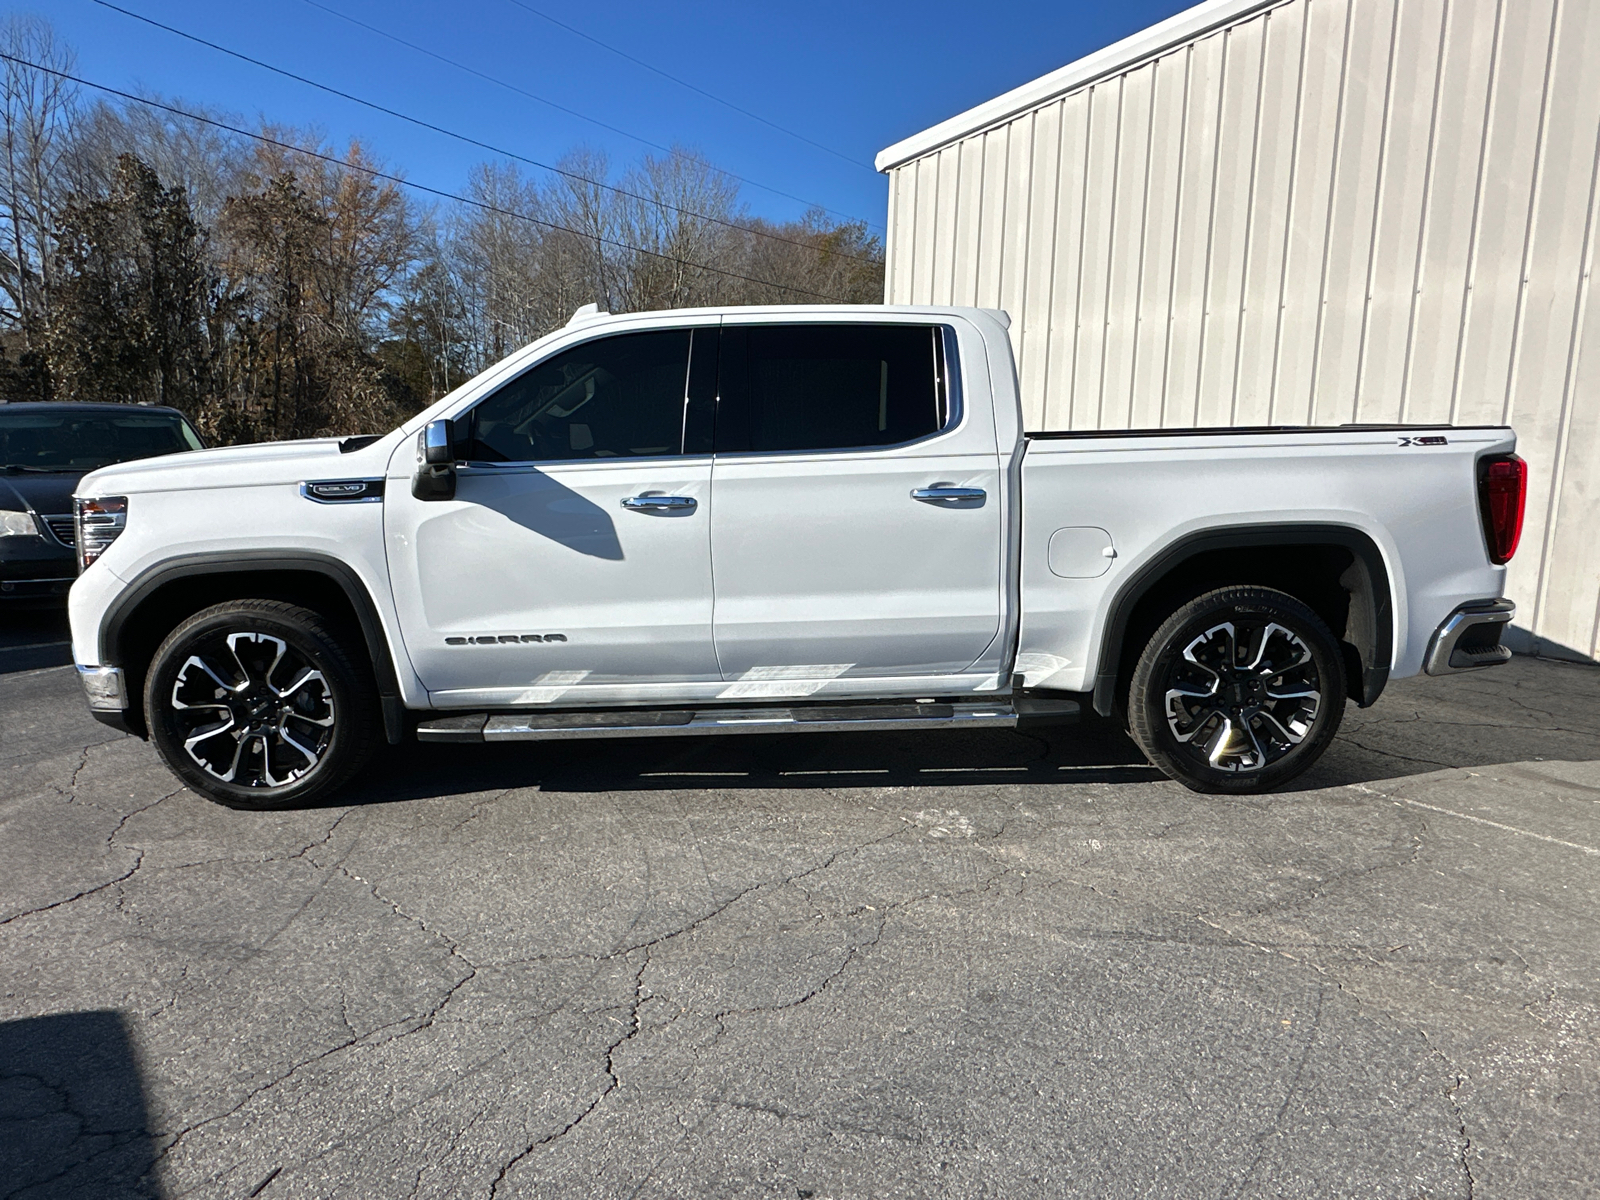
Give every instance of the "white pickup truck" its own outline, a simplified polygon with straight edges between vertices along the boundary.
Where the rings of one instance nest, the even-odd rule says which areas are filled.
[[[1347,700],[1372,705],[1390,677],[1477,669],[1506,661],[1504,575],[1520,531],[1526,475],[1509,428],[1350,426],[1025,433],[1006,315],[991,310],[872,306],[696,310],[612,316],[587,310],[386,435],[214,449],[109,467],[85,477],[75,496],[80,573],[69,595],[75,663],[96,716],[153,739],[169,766],[192,788],[228,806],[263,808],[303,803],[350,780],[382,740],[476,741],[986,727],[1072,718],[1082,705],[1122,720],[1154,764],[1195,790],[1246,792],[1275,788],[1313,763],[1336,733]]]

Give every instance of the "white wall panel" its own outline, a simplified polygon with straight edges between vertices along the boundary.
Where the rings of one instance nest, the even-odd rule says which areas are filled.
[[[1138,320],[1136,324],[1133,375],[1129,400],[1129,427],[1145,428],[1161,426],[1169,361],[1169,334],[1178,231],[1177,215],[1183,155],[1184,115],[1188,92],[1189,53],[1185,50],[1159,59],[1142,69],[1151,73],[1153,94],[1150,130],[1149,179],[1145,216],[1143,263],[1141,271]]]
[[[1253,187],[1248,201],[1251,211],[1250,238],[1244,267],[1245,287],[1237,353],[1237,378],[1230,424],[1262,425],[1271,423],[1288,238],[1294,206],[1294,182],[1306,43],[1306,5],[1291,5],[1263,16],[1265,36]]]
[[[1288,0],[1223,24],[1197,22],[1192,41],[1150,45],[1149,57],[1061,75],[1071,87],[993,116],[987,128],[950,123],[942,142],[891,168],[887,297],[896,302],[980,304],[1010,311],[1029,428],[1094,428],[1362,421],[1513,423],[1533,475],[1526,532],[1509,584],[1523,624],[1547,645],[1596,656],[1600,646],[1600,307],[1589,302],[1600,194],[1600,0]]]
[[[1410,0],[1398,6],[1393,73],[1381,165],[1383,180],[1377,203],[1366,307],[1363,318],[1361,368],[1356,384],[1355,420],[1366,422],[1395,420],[1402,407],[1411,318],[1418,280],[1439,101],[1447,0]]]

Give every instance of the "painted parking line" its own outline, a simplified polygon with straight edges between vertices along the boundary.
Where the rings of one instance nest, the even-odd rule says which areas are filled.
[[[1398,805],[1402,804],[1498,829],[1503,831],[1572,849],[1594,856],[1600,856],[1600,848],[1573,842],[1477,816],[1460,812],[1409,798],[1393,796],[1359,785],[1350,785],[1353,790],[1387,799]]]

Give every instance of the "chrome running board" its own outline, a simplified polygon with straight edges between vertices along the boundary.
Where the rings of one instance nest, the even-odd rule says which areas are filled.
[[[1029,719],[1059,723],[1074,721],[1080,712],[1076,701],[1029,697],[1000,703],[850,704],[812,706],[652,710],[646,709],[549,712],[477,713],[447,716],[431,714],[417,728],[417,739],[424,742],[481,742],[677,736],[731,733],[865,732],[942,729],[1009,728]]]

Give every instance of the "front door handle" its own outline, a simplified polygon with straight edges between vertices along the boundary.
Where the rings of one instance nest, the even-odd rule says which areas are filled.
[[[685,512],[693,511],[697,506],[697,502],[693,497],[648,494],[625,498],[620,502],[623,508],[638,511],[652,511]]]
[[[956,503],[986,500],[985,489],[969,487],[933,486],[923,488],[913,489],[910,494],[913,499],[931,503]]]

